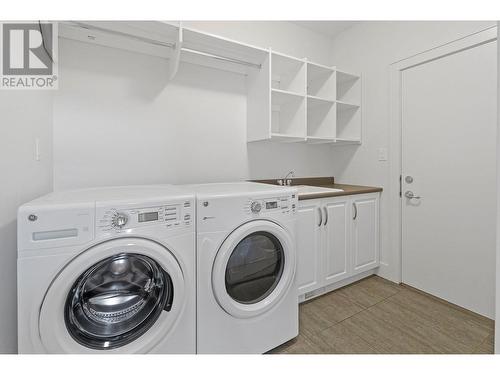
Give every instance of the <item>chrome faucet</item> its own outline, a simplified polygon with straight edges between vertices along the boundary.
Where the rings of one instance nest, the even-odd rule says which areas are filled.
[[[290,175],[293,179],[295,176],[295,174],[293,170],[289,171],[286,176],[282,179],[280,179],[277,181],[279,185],[284,186],[291,186],[292,181],[289,177]]]

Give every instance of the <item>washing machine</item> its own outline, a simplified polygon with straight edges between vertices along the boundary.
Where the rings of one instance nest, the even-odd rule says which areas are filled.
[[[293,188],[246,182],[213,184],[191,185],[197,196],[197,353],[263,353],[297,336],[298,332],[298,298],[294,280],[296,264],[295,233],[297,204],[297,192]]]
[[[196,353],[195,239],[194,196],[169,186],[129,186],[79,190],[53,193],[23,205],[18,212],[18,348],[20,353]]]

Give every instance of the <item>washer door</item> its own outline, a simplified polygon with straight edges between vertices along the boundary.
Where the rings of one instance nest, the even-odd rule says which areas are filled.
[[[223,243],[216,256],[212,274],[212,281],[214,293],[218,302],[226,312],[236,317],[245,318],[256,316],[261,314],[273,307],[289,290],[294,277],[295,269],[295,253],[290,236],[284,228],[273,222],[264,220],[257,220],[242,225],[230,234]]]
[[[136,238],[126,238],[113,240],[94,246],[74,259],[57,275],[44,298],[40,314],[40,334],[43,343],[49,352],[75,352],[118,351],[123,353],[148,351],[163,338],[167,336],[168,332],[177,318],[184,303],[184,282],[181,269],[177,261],[167,249],[155,242]]]

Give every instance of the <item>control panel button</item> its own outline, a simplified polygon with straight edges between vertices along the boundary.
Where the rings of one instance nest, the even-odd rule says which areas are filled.
[[[255,213],[257,213],[261,211],[262,207],[261,203],[256,201],[252,202],[250,207],[252,212]]]
[[[111,223],[114,228],[116,228],[120,229],[124,227],[128,221],[128,218],[126,214],[122,213],[116,213],[113,217]]]

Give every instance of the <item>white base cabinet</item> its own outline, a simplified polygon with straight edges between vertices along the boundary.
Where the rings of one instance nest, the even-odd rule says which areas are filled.
[[[379,203],[378,194],[374,195],[368,196],[353,197],[352,202],[353,217],[351,231],[351,247],[353,264],[352,269],[354,273],[362,272],[379,266]]]
[[[299,202],[296,242],[297,246],[297,266],[296,275],[299,294],[303,294],[320,288],[322,283],[321,276],[322,259],[321,242],[322,229],[320,221],[321,200],[305,200]]]
[[[323,267],[322,274],[322,285],[337,282],[349,276],[351,267],[350,254],[350,214],[350,201],[349,197],[345,197],[334,199],[326,199],[322,200],[322,210],[323,214],[322,219],[323,223],[322,228],[321,240],[322,244],[321,249],[321,254]]]
[[[314,295],[314,291],[349,278],[353,276],[373,269],[379,266],[379,193],[366,194],[319,199],[304,200],[299,202],[297,236],[297,282],[299,295],[309,294]]]

